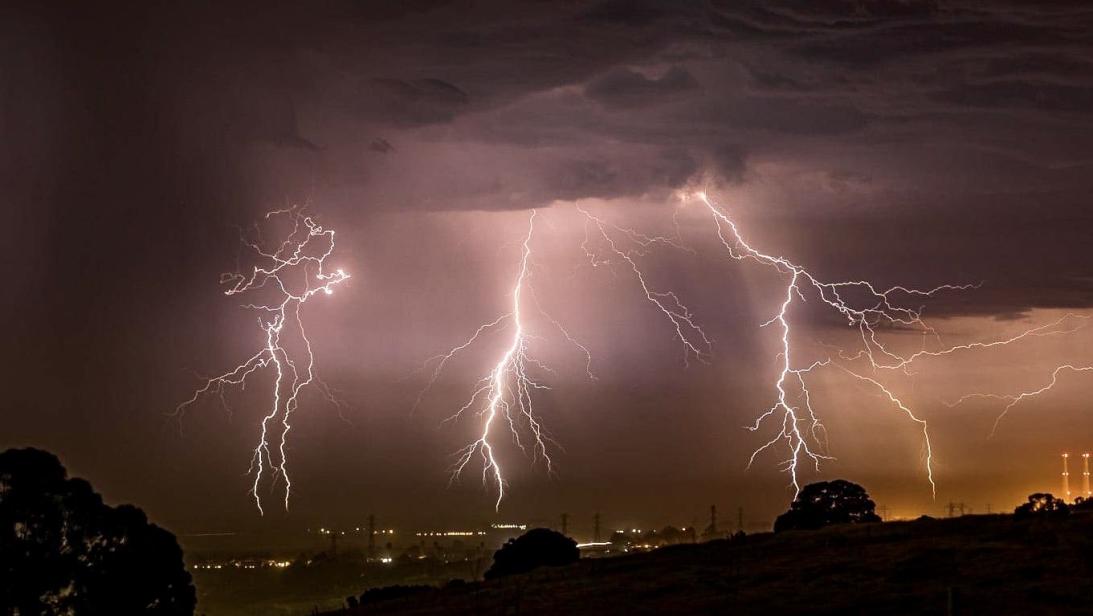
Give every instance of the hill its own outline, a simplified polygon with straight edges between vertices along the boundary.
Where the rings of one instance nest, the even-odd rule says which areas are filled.
[[[531,573],[498,580],[454,585],[405,598],[388,600],[329,614],[352,614],[416,616],[462,614],[580,615],[589,614],[978,614],[1093,613],[1088,594],[1093,565],[1093,515],[1084,514],[1062,519],[1015,520],[1009,515],[981,516],[835,527],[822,530],[753,535],[746,538],[664,548],[653,552],[605,559],[585,559],[572,566],[537,570]]]

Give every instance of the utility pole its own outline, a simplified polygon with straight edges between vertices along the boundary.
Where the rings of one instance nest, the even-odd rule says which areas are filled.
[[[716,505],[710,505],[710,518],[709,533],[711,537],[715,537],[718,533],[717,524],[717,516]]]
[[[367,556],[368,560],[373,560],[375,557],[375,517],[373,513],[368,516],[368,541]]]
[[[600,519],[600,515],[597,511],[594,516],[594,536],[593,541],[597,543],[601,542]]]
[[[744,507],[740,506],[737,511],[738,515],[738,526],[737,530],[740,534],[744,532]]]
[[[568,513],[561,513],[561,534],[568,536]]]

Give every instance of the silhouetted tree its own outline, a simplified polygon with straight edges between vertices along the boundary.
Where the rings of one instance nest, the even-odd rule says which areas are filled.
[[[85,480],[69,478],[56,456],[37,449],[12,449],[0,453],[0,614],[143,614],[170,616],[193,614],[196,602],[195,589],[183,564],[182,553],[172,533],[149,523],[141,510],[132,506],[108,507]]]
[[[356,596],[349,596],[346,600],[347,608],[352,610],[358,607],[359,602]]]
[[[1015,518],[1020,519],[1035,517],[1064,517],[1068,515],[1070,508],[1063,500],[1055,497],[1049,493],[1035,493],[1028,496],[1028,502],[1017,507],[1014,512]]]
[[[798,529],[818,529],[828,525],[849,523],[880,522],[881,520],[875,513],[875,504],[862,486],[845,480],[835,480],[830,482],[819,482],[807,485],[802,489],[794,500],[789,510],[777,518],[774,525],[774,532]]]
[[[1093,510],[1093,498],[1085,498],[1080,496],[1075,499],[1074,504],[1070,506],[1071,510],[1076,511],[1089,511]]]
[[[517,538],[508,540],[494,555],[494,563],[485,574],[486,580],[524,572],[543,566],[559,566],[576,562],[580,557],[580,552],[574,540],[559,533],[545,528],[535,528]]]
[[[681,530],[673,526],[669,525],[659,531],[659,536],[661,540],[661,543],[668,544],[674,544],[683,542],[685,535]]]

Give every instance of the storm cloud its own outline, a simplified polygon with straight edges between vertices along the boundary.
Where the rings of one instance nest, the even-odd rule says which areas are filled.
[[[353,285],[322,325],[336,382],[365,391],[377,424],[401,436],[359,447],[394,455],[399,480],[437,469],[393,445],[423,438],[401,422],[407,394],[392,383],[496,310],[506,296],[512,246],[533,207],[552,214],[563,268],[536,267],[544,286],[578,278],[588,285],[555,307],[562,313],[578,304],[601,320],[587,332],[616,366],[671,356],[671,335],[619,342],[609,331],[658,331],[652,314],[626,312],[626,283],[581,269],[581,227],[566,227],[574,203],[590,202],[621,220],[657,221],[657,232],[703,233],[672,219],[681,192],[706,188],[763,244],[824,276],[927,287],[946,282],[983,283],[978,289],[930,303],[931,315],[1011,322],[1045,309],[1085,310],[1093,306],[1093,208],[1093,11],[1084,2],[773,1],[365,2],[335,1],[314,3],[97,3],[13,2],[0,9],[0,185],[5,203],[3,316],[12,325],[2,367],[8,392],[4,431],[16,442],[62,448],[85,468],[117,477],[114,493],[137,496],[159,482],[148,469],[127,475],[135,459],[178,481],[194,481],[182,460],[223,475],[226,446],[206,461],[165,436],[163,414],[192,383],[192,372],[232,357],[250,316],[233,321],[214,281],[235,260],[236,229],[285,204],[307,202],[324,223],[338,226],[344,259],[355,266]],[[771,299],[744,274],[727,274],[724,260],[704,254],[650,265],[651,277],[693,301],[718,328],[730,355],[758,343],[732,328],[763,323],[746,302]],[[769,402],[743,374],[754,357],[698,373],[697,382],[661,381],[712,423],[729,391],[761,406]],[[652,446],[670,423],[652,407],[675,404],[671,396],[649,393],[650,381],[594,398],[609,414],[633,407],[654,426],[633,441]],[[359,445],[327,428],[301,432],[346,457]],[[589,461],[593,438],[570,435],[575,459]],[[711,435],[687,433],[733,464]],[[100,442],[127,455],[96,461]],[[680,470],[700,463],[677,444]],[[158,511],[191,506],[165,495]],[[204,436],[230,442],[209,419]]]

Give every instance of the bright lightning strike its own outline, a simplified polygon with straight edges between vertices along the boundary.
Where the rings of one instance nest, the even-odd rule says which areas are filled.
[[[264,293],[272,298],[244,305],[259,313],[258,323],[264,334],[264,346],[248,359],[225,373],[208,379],[190,398],[176,407],[175,415],[179,416],[205,394],[217,394],[223,400],[224,389],[233,386],[245,387],[247,379],[257,371],[272,367],[275,375],[269,411],[262,419],[258,442],[253,452],[250,471],[255,476],[250,492],[260,513],[264,514],[259,488],[267,469],[275,483],[279,478],[284,480],[284,505],[287,511],[292,484],[288,473],[286,443],[291,427],[290,418],[298,406],[301,390],[315,383],[329,399],[331,394],[314,373],[315,357],[301,317],[301,307],[317,293],[331,294],[334,287],[350,277],[342,269],[326,272],[326,262],[335,249],[335,232],[319,225],[297,208],[268,212],[266,219],[288,216],[293,227],[283,241],[272,250],[262,247],[260,239],[254,240],[241,236],[241,243],[261,262],[248,273],[226,273],[221,276],[221,283],[231,285],[224,293],[228,296]],[[299,346],[303,352],[289,349]]]
[[[775,385],[778,397],[772,407],[758,417],[750,429],[757,432],[769,419],[778,418],[780,425],[778,433],[754,452],[749,460],[749,467],[758,455],[781,441],[787,445],[789,457],[784,464],[795,490],[799,492],[798,465],[807,458],[818,471],[822,460],[832,459],[823,452],[827,447],[821,439],[824,429],[812,406],[806,377],[812,370],[834,363],[829,358],[802,365],[795,362],[792,346],[792,329],[789,312],[795,300],[805,301],[805,291],[811,291],[826,305],[844,318],[848,326],[858,330],[862,343],[862,351],[856,356],[842,359],[866,358],[871,368],[903,368],[921,354],[937,355],[944,352],[925,352],[905,358],[887,347],[878,337],[877,329],[887,326],[919,328],[924,334],[937,335],[922,321],[921,310],[900,305],[897,296],[932,296],[942,291],[969,289],[972,285],[944,285],[925,291],[897,286],[881,291],[866,281],[825,282],[818,279],[806,269],[781,256],[763,253],[746,242],[734,221],[703,192],[697,195],[712,216],[720,242],[733,259],[754,261],[775,270],[787,280],[784,297],[777,313],[763,325],[777,324],[781,332],[781,369]],[[925,469],[932,493],[936,494],[932,465],[933,452],[926,423],[885,385],[876,379],[839,364],[839,368],[847,374],[879,390],[900,411],[922,428]],[[852,293],[866,297],[855,302],[848,298]]]
[[[534,463],[542,458],[549,474],[555,471],[547,444],[551,442],[534,411],[533,391],[549,388],[535,379],[531,371],[554,372],[529,354],[529,345],[534,338],[527,330],[525,310],[525,292],[530,297],[536,310],[585,356],[586,371],[591,379],[595,378],[591,371],[591,355],[587,347],[577,342],[561,324],[543,310],[530,284],[532,243],[537,213],[532,209],[527,233],[523,241],[518,273],[511,292],[512,303],[510,311],[480,326],[465,342],[434,358],[436,362],[430,381],[418,398],[417,406],[453,357],[478,342],[491,330],[507,325],[512,331],[507,345],[490,371],[478,381],[469,399],[448,421],[454,420],[473,410],[482,420],[479,436],[471,443],[457,452],[450,476],[454,482],[477,456],[482,462],[482,483],[496,487],[495,509],[499,509],[505,494],[506,482],[496,446],[497,430],[506,426],[516,446],[526,454],[530,453]],[[531,442],[526,444],[520,434],[530,435]]]
[[[826,452],[826,433],[812,406],[806,375],[821,367],[832,366],[881,393],[899,411],[922,431],[925,470],[932,492],[936,495],[932,464],[933,454],[927,423],[878,379],[850,368],[847,363],[864,360],[869,371],[898,370],[908,374],[910,365],[921,358],[946,356],[960,352],[1006,346],[1031,338],[1071,333],[1083,327],[1077,320],[1085,318],[1069,314],[1051,323],[1033,328],[1005,339],[940,347],[940,336],[922,320],[922,309],[905,306],[899,298],[930,297],[942,292],[966,290],[979,285],[945,284],[925,291],[896,286],[881,291],[866,280],[827,282],[817,278],[806,269],[781,256],[763,253],[746,242],[734,221],[703,192],[697,196],[712,216],[719,241],[733,259],[753,261],[776,270],[786,281],[784,297],[776,314],[762,326],[777,324],[781,333],[780,372],[775,384],[777,401],[747,428],[757,432],[769,420],[778,419],[780,427],[776,435],[753,452],[748,463],[750,467],[759,454],[781,442],[787,445],[789,456],[784,466],[796,491],[800,489],[797,473],[801,460],[809,460],[818,471],[822,460],[832,459]],[[861,350],[850,356],[840,350],[836,358],[825,358],[805,364],[796,363],[792,346],[792,330],[789,312],[795,301],[806,302],[806,292],[818,297],[821,303],[845,319],[847,326],[856,330],[861,342]],[[924,347],[916,353],[903,354],[884,344],[878,331],[887,327],[916,329],[924,333]],[[1040,394],[1053,387],[1061,370],[1085,371],[1093,368],[1068,366],[1057,368],[1049,384],[1040,389],[1013,396],[975,394],[962,398],[958,403],[972,397],[990,397],[1010,401],[997,420],[1023,399]],[[939,348],[925,349],[926,337],[937,340]]]

